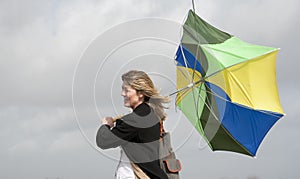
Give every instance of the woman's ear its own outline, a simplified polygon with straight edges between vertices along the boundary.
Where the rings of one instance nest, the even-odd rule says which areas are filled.
[[[142,92],[138,91],[138,94],[137,94],[139,98],[144,100],[144,94]]]

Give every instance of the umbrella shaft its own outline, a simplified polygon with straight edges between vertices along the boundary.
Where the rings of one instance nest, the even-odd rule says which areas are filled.
[[[178,91],[176,91],[172,93],[168,95],[171,96],[185,90],[195,86],[195,85],[200,84],[198,83],[205,81],[202,79],[199,80],[193,83],[191,83],[185,87],[182,88],[177,90]]]

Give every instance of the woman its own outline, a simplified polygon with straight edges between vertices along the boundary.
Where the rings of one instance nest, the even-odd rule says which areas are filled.
[[[158,178],[167,179],[168,177],[160,167],[158,149],[159,149],[160,127],[160,120],[164,120],[166,117],[163,104],[169,102],[169,98],[161,96],[155,88],[151,79],[145,72],[132,70],[122,75],[122,95],[124,98],[124,106],[132,109],[133,112],[123,117],[114,124],[112,117],[106,117],[102,119],[102,125],[97,132],[96,141],[98,146],[103,149],[112,148],[121,146],[126,155],[133,164],[134,166],[138,166],[149,178],[154,179]],[[117,170],[117,177],[122,178],[120,175]],[[126,173],[130,175],[130,171]]]

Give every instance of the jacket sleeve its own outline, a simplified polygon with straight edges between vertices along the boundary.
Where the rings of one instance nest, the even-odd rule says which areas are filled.
[[[110,128],[108,125],[102,125],[99,129],[96,136],[96,140],[97,146],[101,148],[102,149],[114,148],[119,146],[124,145],[133,139],[137,136],[137,129],[127,124],[122,121],[123,122],[119,122],[116,126],[111,129]]]

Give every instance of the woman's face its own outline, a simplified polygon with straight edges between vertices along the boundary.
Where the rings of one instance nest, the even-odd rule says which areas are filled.
[[[124,97],[124,105],[125,107],[129,107],[133,109],[134,109],[140,104],[143,102],[143,94],[138,93],[138,92],[125,82],[123,82],[122,87],[122,91],[121,95]]]

